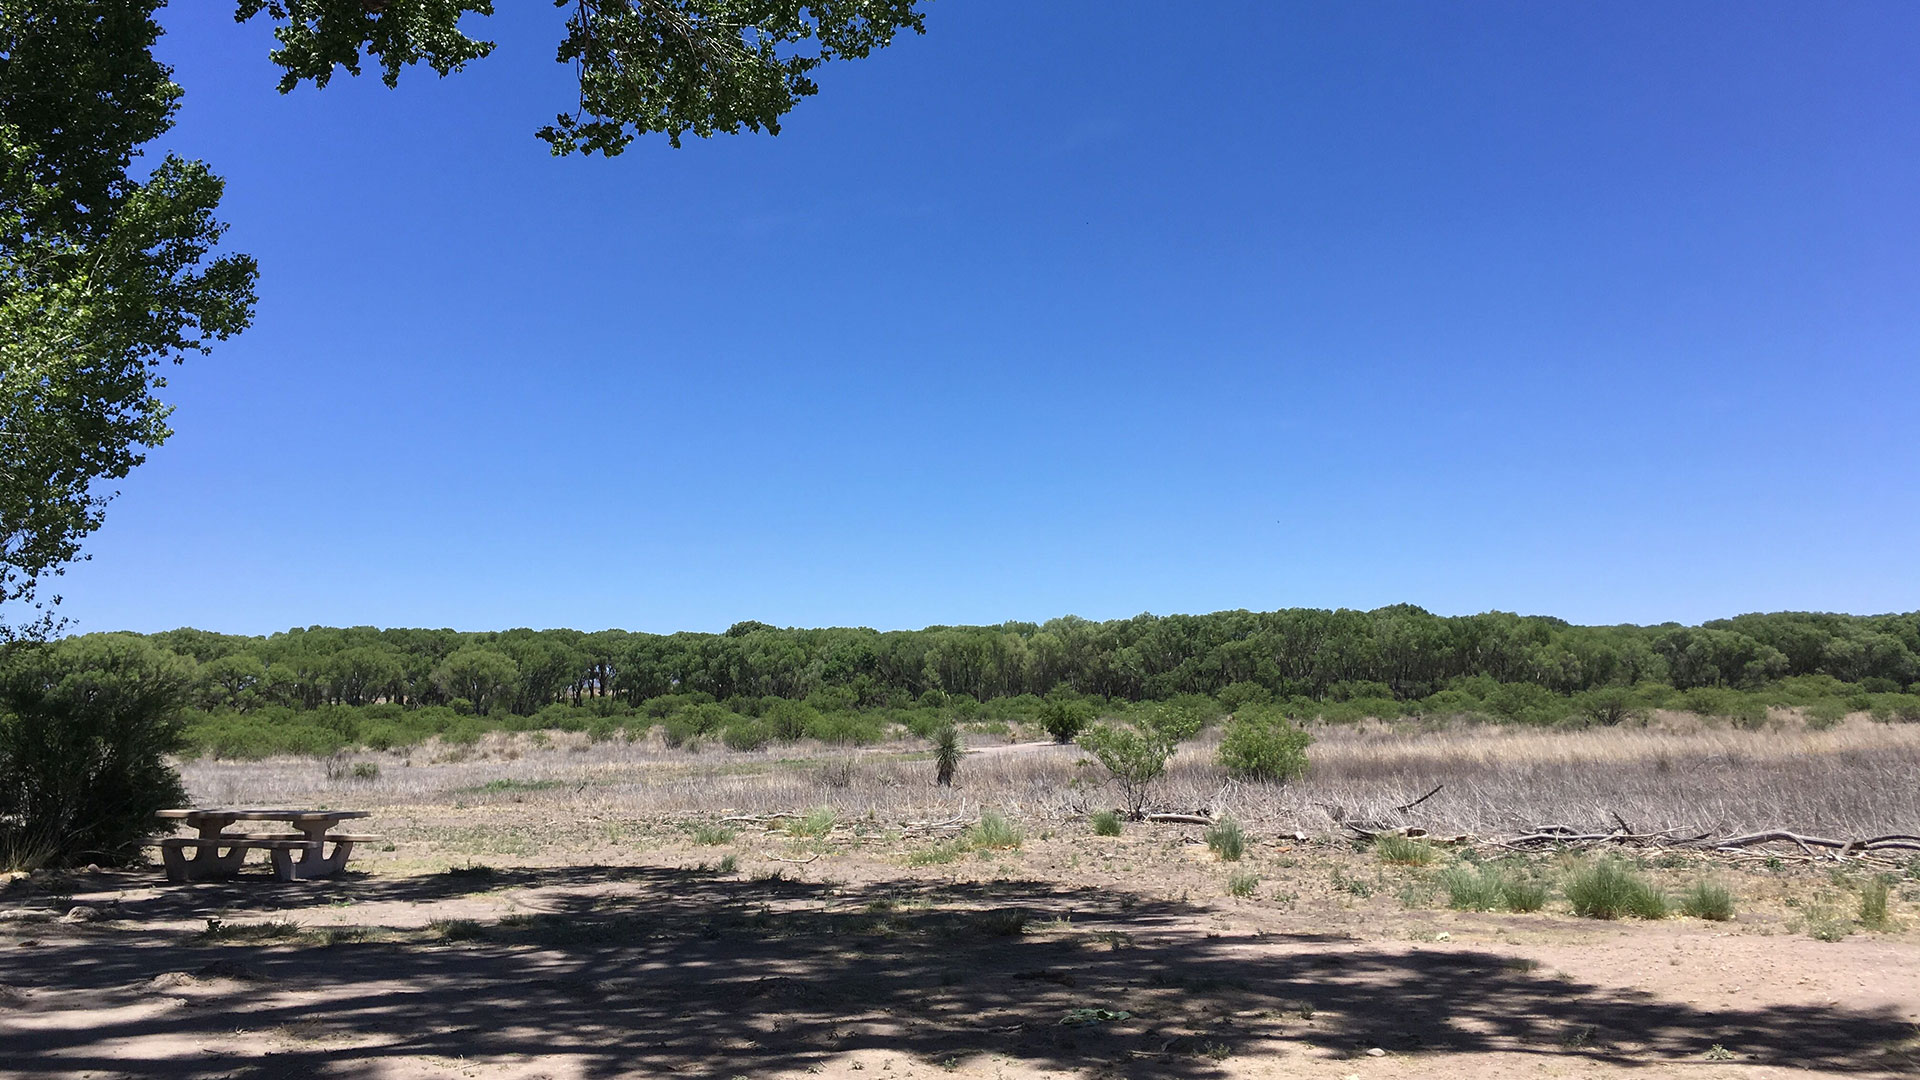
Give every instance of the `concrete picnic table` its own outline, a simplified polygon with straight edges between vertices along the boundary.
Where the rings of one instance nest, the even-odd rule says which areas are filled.
[[[170,837],[159,842],[169,881],[182,882],[235,877],[248,851],[257,848],[269,851],[277,881],[290,881],[326,877],[344,868],[354,843],[378,840],[379,836],[331,832],[340,821],[369,817],[365,811],[206,808],[161,810],[155,815],[164,820],[179,821],[198,830],[198,837]],[[289,833],[228,833],[226,827],[240,821],[285,821],[298,831]],[[329,843],[332,852],[322,854]]]

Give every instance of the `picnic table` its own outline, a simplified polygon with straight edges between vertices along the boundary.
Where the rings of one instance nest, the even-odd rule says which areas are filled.
[[[198,830],[198,837],[172,837],[159,841],[168,880],[180,883],[236,876],[248,851],[258,848],[269,852],[277,881],[295,881],[330,876],[344,867],[355,843],[379,840],[379,836],[332,832],[340,822],[370,816],[362,811],[209,808],[160,810],[157,817],[182,823]],[[296,831],[271,833],[226,832],[235,822],[286,822]]]

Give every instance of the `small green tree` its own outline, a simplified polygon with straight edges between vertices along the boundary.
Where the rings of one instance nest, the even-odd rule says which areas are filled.
[[[1152,725],[1135,726],[1100,722],[1079,735],[1079,744],[1093,754],[1120,786],[1128,815],[1138,820],[1143,814],[1152,783],[1163,775],[1177,743],[1168,733]]]
[[[1218,753],[1219,763],[1231,774],[1242,779],[1279,784],[1303,775],[1308,767],[1307,748],[1313,740],[1309,733],[1295,726],[1275,710],[1244,709],[1229,721]]]
[[[1629,688],[1618,686],[1605,686],[1589,690],[1574,696],[1575,713],[1590,723],[1606,726],[1617,726],[1641,715],[1634,705],[1633,693]]]
[[[0,652],[0,865],[21,868],[94,862],[117,864],[133,859],[147,838],[168,829],[154,817],[155,811],[185,804],[185,789],[166,757],[182,748],[183,724],[180,711],[193,680],[186,662],[134,635],[111,634],[72,638],[54,643],[14,645]]]

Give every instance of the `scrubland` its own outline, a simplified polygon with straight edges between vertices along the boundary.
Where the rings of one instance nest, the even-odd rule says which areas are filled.
[[[1707,1077],[1910,1075],[1920,1058],[1920,861],[1806,859],[1789,847],[1736,859],[1686,849],[1505,849],[1486,841],[1546,823],[1728,833],[1775,826],[1846,836],[1920,828],[1920,726],[1853,718],[1816,730],[1785,714],[1762,731],[1658,712],[1644,724],[1576,730],[1399,721],[1315,727],[1308,774],[1284,785],[1231,781],[1216,762],[1217,731],[1186,741],[1152,791],[1153,809],[1204,813],[1236,828],[1112,819],[1115,792],[1089,754],[1018,728],[972,732],[952,787],[937,786],[926,740],[905,736],[860,749],[803,741],[753,751],[568,732],[506,733],[391,752],[182,763],[196,803],[357,807],[386,841],[359,848],[348,876],[279,886],[257,868],[237,882],[168,886],[150,869],[39,876],[0,898],[1,924],[0,1075],[618,1076],[1337,1077],[1615,1075],[1664,1066]],[[1356,841],[1340,825],[1353,818],[1400,823],[1482,842]]]

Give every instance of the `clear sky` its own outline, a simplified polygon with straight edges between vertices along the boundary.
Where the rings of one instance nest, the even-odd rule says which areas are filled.
[[[162,51],[188,95],[169,144],[226,176],[230,244],[262,262],[261,302],[252,331],[172,373],[175,436],[126,481],[85,563],[57,584],[76,629],[271,631],[301,624],[721,630],[733,621],[879,626],[1411,602],[1447,615],[1500,608],[1594,622],[1696,620],[1754,610],[1920,609],[1920,7],[1910,3],[1184,3],[940,0],[926,30],[865,61],[829,67],[779,135],[638,143],[619,159],[553,159],[532,131],[569,104],[569,71],[551,60],[564,13],[534,0],[501,2],[494,56],[445,81],[422,69],[389,92],[373,76],[278,96],[266,24],[233,25],[228,2],[179,2],[165,12]]]

